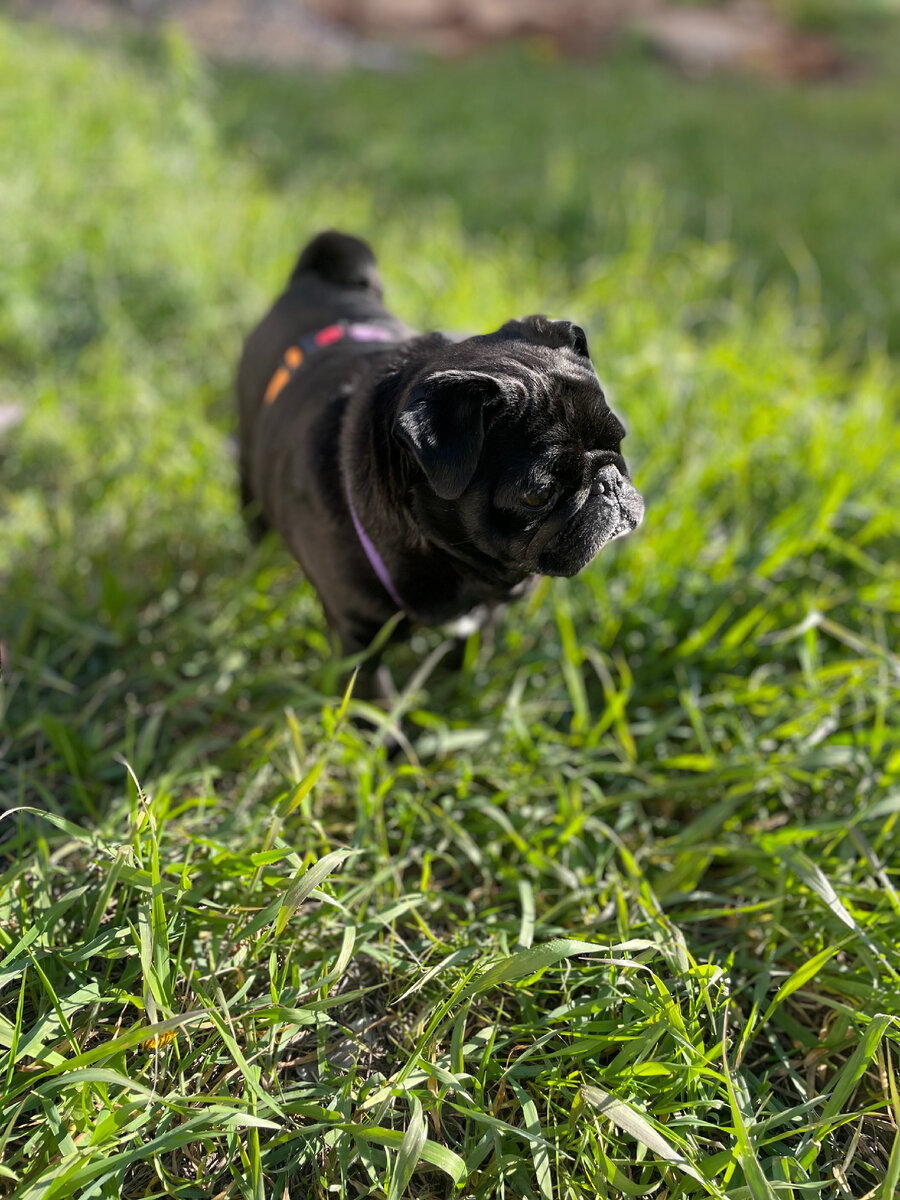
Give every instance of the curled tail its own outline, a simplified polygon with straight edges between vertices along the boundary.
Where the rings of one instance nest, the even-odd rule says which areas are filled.
[[[382,294],[382,286],[375,256],[366,242],[356,237],[332,229],[316,235],[304,248],[291,277],[292,284],[308,276],[316,277],[320,280],[338,286],[369,291],[380,298]]]

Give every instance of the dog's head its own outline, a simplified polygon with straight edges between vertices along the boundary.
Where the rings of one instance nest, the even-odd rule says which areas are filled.
[[[495,333],[444,346],[403,391],[393,431],[413,459],[411,500],[415,521],[425,535],[474,566],[501,577],[531,574],[570,576],[582,569],[606,543],[635,529],[643,516],[643,501],[631,481],[619,447],[626,430],[608,406],[590,360],[585,333],[572,323],[535,316],[508,323]]]

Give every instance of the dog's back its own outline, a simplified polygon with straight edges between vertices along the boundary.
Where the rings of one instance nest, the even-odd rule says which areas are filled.
[[[255,414],[269,380],[286,348],[298,337],[340,319],[364,320],[387,316],[382,304],[382,286],[374,254],[364,240],[332,230],[318,234],[304,248],[291,275],[286,289],[245,342],[238,374],[238,391],[242,417],[247,407]]]

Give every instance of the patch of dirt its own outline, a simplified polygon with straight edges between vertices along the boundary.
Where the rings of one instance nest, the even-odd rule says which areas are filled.
[[[717,9],[659,8],[644,18],[639,26],[654,48],[666,59],[689,74],[702,75],[717,72],[749,72],[767,76],[794,79],[816,79],[836,74],[843,66],[842,56],[835,42],[830,37],[794,31],[761,3],[745,2]]]
[[[306,0],[312,10],[363,35],[387,36],[400,40],[415,40],[443,54],[461,54],[490,42],[527,37],[543,39],[568,56],[591,56],[603,51],[622,30],[637,30],[657,52],[678,68],[693,75],[721,71],[744,71],[776,77],[811,79],[834,74],[843,63],[836,43],[828,37],[793,30],[762,0],[737,0],[726,6],[686,7],[659,0],[358,0]]]
[[[583,56],[598,53],[620,30],[658,9],[660,0],[308,0],[309,6],[323,16],[366,35],[379,35],[418,43],[445,55],[463,54],[490,43],[517,38],[539,38],[552,44],[562,53]]]
[[[284,65],[305,63],[334,68],[358,65],[389,70],[403,65],[402,46],[415,46],[443,56],[456,56],[509,39],[537,38],[563,55],[584,57],[602,54],[622,31],[635,31],[665,60],[686,73],[747,72],[774,78],[809,80],[833,76],[844,64],[836,43],[827,36],[794,30],[762,0],[738,0],[713,7],[686,7],[661,0],[14,0],[12,7],[21,16],[43,18],[65,27],[95,33],[126,25],[142,29],[170,21],[181,26],[200,51],[215,58]]]

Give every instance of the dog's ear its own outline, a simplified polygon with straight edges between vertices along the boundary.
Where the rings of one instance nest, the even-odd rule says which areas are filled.
[[[582,327],[568,320],[552,321],[553,327],[576,354],[589,359],[590,355],[586,334]]]
[[[435,493],[443,499],[454,500],[459,498],[471,482],[477,468],[484,441],[484,411],[486,406],[503,392],[501,382],[484,373],[449,370],[433,374],[412,390],[404,406],[395,418],[394,433],[407,446],[422,469]]]
[[[500,332],[510,337],[519,338],[545,345],[551,348],[569,348],[580,357],[589,358],[589,352],[586,334],[581,327],[567,320],[552,320],[542,315],[535,315],[508,322],[503,326]]]

